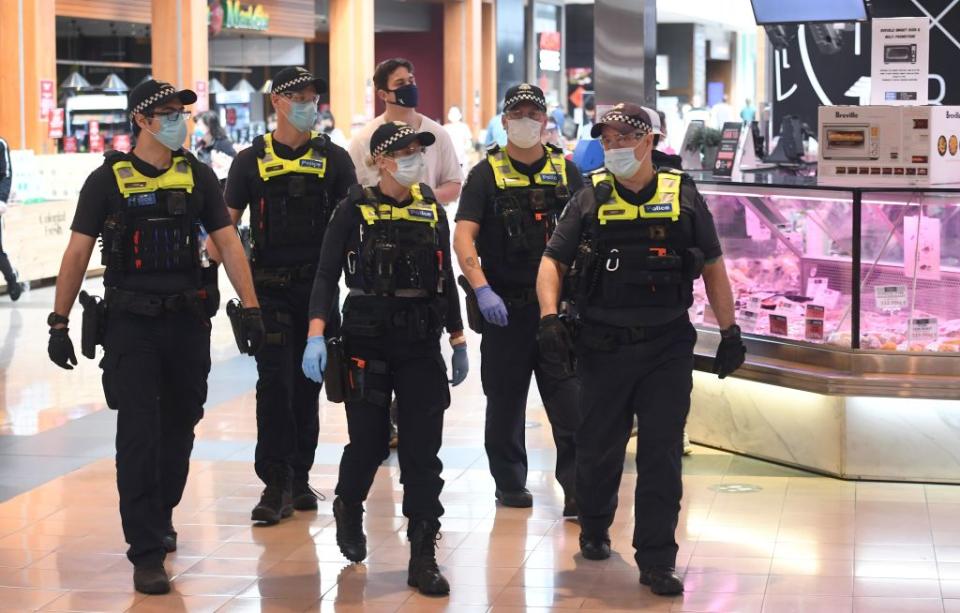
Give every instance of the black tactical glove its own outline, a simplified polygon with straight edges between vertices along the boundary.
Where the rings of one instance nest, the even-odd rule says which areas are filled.
[[[242,351],[252,356],[258,352],[263,343],[265,335],[265,331],[260,308],[241,308],[241,323],[243,346]]]
[[[720,332],[722,339],[719,345],[714,363],[713,371],[721,380],[735,371],[745,362],[746,348],[741,338],[741,332],[739,326],[734,325]]]
[[[69,336],[67,328],[50,328],[50,336],[48,342],[48,354],[51,361],[63,369],[72,370],[74,366],[78,363],[72,342]]]
[[[573,342],[568,329],[559,316],[554,314],[543,317],[540,321],[537,337],[540,364],[545,373],[554,378],[562,380],[574,376],[573,349]]]

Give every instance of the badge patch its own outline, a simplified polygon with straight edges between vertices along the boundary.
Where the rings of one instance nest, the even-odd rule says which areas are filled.
[[[672,212],[673,209],[672,204],[652,204],[644,205],[644,211],[648,213],[661,213]]]
[[[324,160],[304,159],[300,159],[300,167],[319,169],[323,169],[325,165]]]
[[[408,211],[410,216],[433,220],[434,215],[432,210],[411,208]]]
[[[553,173],[545,173],[540,175],[541,182],[545,182],[556,183],[560,181],[560,177],[559,174]]]
[[[157,197],[155,192],[150,192],[141,194],[133,195],[127,198],[127,204],[128,208],[139,208],[151,206],[155,206],[157,203]]]

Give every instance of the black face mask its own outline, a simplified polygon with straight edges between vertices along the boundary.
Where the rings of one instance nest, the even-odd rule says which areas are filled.
[[[387,90],[387,91],[395,94],[396,102],[394,103],[401,107],[413,108],[417,107],[419,98],[418,86],[414,83],[410,83],[394,90]]]

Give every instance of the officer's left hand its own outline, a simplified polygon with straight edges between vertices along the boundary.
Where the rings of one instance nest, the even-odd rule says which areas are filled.
[[[721,380],[735,371],[745,362],[746,348],[742,340],[739,327],[733,326],[728,334],[725,330],[722,334],[724,335],[719,345],[714,363],[713,371]]]
[[[261,310],[258,308],[242,308],[241,312],[241,316],[243,335],[244,353],[252,356],[256,354],[262,346],[265,336],[265,330],[261,315]]]
[[[469,362],[467,352],[467,347],[465,343],[457,344],[453,349],[452,362],[452,378],[450,382],[452,386],[456,386],[463,382],[466,378],[469,370]]]
[[[568,329],[564,322],[556,315],[548,315],[541,318],[538,329],[537,338],[540,362],[544,369],[549,374],[561,380],[574,376],[573,353],[574,345]]]
[[[308,337],[306,346],[302,360],[302,369],[305,376],[316,383],[322,383],[327,361],[327,354],[326,341],[324,335]]]

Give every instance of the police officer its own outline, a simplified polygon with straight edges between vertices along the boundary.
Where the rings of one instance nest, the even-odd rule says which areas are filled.
[[[137,591],[149,594],[167,593],[170,586],[163,564],[165,553],[176,550],[176,535],[170,519],[184,491],[196,426],[203,414],[210,363],[210,318],[220,298],[205,289],[198,243],[201,222],[220,252],[229,277],[246,306],[242,313],[243,341],[249,353],[256,352],[264,334],[250,273],[241,243],[230,223],[215,174],[181,147],[187,136],[185,105],[197,101],[195,92],[176,89],[167,83],[150,80],[135,87],[129,97],[129,112],[137,142],[131,154],[108,152],[104,164],[91,174],[81,190],[68,244],[57,280],[54,310],[50,315],[49,357],[57,365],[70,370],[77,362],[68,332],[69,316],[98,236],[102,238],[105,298],[100,305],[84,294],[84,353],[92,358],[99,327],[104,326],[103,387],[108,406],[117,411],[116,462],[121,517]],[[105,304],[105,321],[97,320]]]
[[[456,288],[451,268],[448,225],[444,211],[422,180],[425,148],[435,142],[434,134],[417,131],[403,122],[387,122],[373,133],[369,150],[381,174],[377,186],[354,186],[339,205],[325,237],[310,305],[311,323],[302,366],[307,377],[321,382],[323,371],[348,365],[343,378],[350,443],[344,449],[333,508],[340,551],[354,563],[366,558],[366,540],[362,528],[363,504],[379,466],[389,453],[389,407],[392,393],[397,396],[399,428],[405,433],[398,450],[404,494],[402,511],[408,519],[407,535],[412,545],[407,584],[428,595],[446,595],[450,586],[437,567],[435,549],[443,508],[438,498],[443,485],[438,454],[441,444],[444,412],[451,402],[439,342],[443,326],[449,331],[453,350],[451,383],[458,386],[467,376],[468,362]],[[343,311],[343,361],[326,367],[327,349],[324,337],[341,270],[350,289]]]
[[[693,280],[702,274],[710,303],[720,324],[722,338],[713,369],[723,378],[738,368],[744,360],[745,349],[734,321],[733,299],[711,214],[691,179],[677,170],[655,170],[650,160],[654,137],[650,110],[633,104],[619,104],[603,115],[591,133],[602,138],[606,167],[591,175],[593,187],[580,191],[568,205],[545,251],[537,283],[542,318],[540,325],[541,351],[563,353],[570,345],[569,334],[557,316],[563,276],[572,265],[570,294],[581,321],[576,337],[577,366],[583,389],[583,422],[577,433],[577,497],[581,523],[580,548],[585,559],[600,560],[610,557],[609,527],[614,517],[627,443],[635,414],[638,420],[634,544],[642,584],[648,585],[655,594],[668,595],[683,592],[683,583],[674,570],[677,551],[675,534],[682,492],[681,461],[683,428],[689,409],[696,333],[688,318]]]
[[[267,334],[263,348],[256,356],[259,377],[257,385],[257,444],[255,454],[255,471],[265,485],[259,503],[252,509],[252,520],[269,526],[292,514],[293,510],[316,510],[318,500],[308,481],[319,437],[319,385],[305,378],[299,366],[306,340],[310,294],[324,232],[334,208],[356,181],[353,163],[346,151],[312,129],[316,121],[319,95],[326,92],[326,83],[299,66],[282,69],[274,78],[270,97],[277,114],[277,130],[254,139],[252,146],[240,153],[230,168],[225,197],[233,223],[238,223],[248,204],[251,210],[251,264]],[[339,324],[338,303],[334,300],[327,320],[334,334]]]
[[[484,391],[487,397],[485,446],[498,500],[507,507],[531,507],[532,497],[526,486],[528,464],[524,436],[526,402],[531,374],[535,376],[553,431],[557,452],[556,477],[565,492],[564,516],[576,516],[574,476],[575,455],[573,436],[579,421],[579,384],[571,371],[565,372],[539,365],[536,338],[539,313],[535,289],[537,270],[547,241],[570,194],[584,186],[578,169],[554,146],[540,144],[547,118],[545,98],[541,89],[524,82],[506,91],[502,120],[509,139],[504,150],[494,144],[469,174],[458,208],[454,244],[462,270],[474,292],[482,315],[481,373]]]

